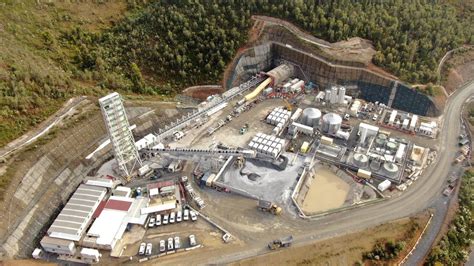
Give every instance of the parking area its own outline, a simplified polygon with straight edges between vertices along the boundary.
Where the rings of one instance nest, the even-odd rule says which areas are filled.
[[[190,220],[165,224],[162,224],[158,226],[148,227],[142,238],[137,241],[127,244],[121,256],[124,257],[130,257],[135,261],[147,258],[153,258],[193,250],[199,248],[203,248],[204,246],[212,248],[223,244],[220,232],[203,219],[198,218],[194,221]]]

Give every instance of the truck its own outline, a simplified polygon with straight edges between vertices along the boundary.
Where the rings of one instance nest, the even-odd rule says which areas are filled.
[[[292,244],[293,240],[293,236],[287,236],[289,237],[274,240],[268,244],[268,248],[271,250],[275,250],[284,247],[288,247]]]
[[[443,194],[445,196],[449,196],[453,191],[455,187],[454,185],[450,185],[444,189]]]
[[[282,208],[273,203],[269,201],[263,200],[259,200],[258,202],[258,206],[259,210],[272,213],[272,214],[276,215],[280,215],[282,211]]]
[[[241,128],[240,129],[240,134],[242,135],[246,132],[248,131],[249,125],[248,123],[244,123],[246,124]]]

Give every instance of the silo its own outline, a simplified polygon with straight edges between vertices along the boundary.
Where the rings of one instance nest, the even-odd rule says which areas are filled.
[[[316,127],[319,125],[319,121],[321,117],[321,112],[319,109],[313,108],[305,108],[303,112],[303,123],[308,126],[315,127]]]
[[[338,102],[339,104],[343,104],[344,102],[345,95],[346,91],[345,87],[339,87],[338,98]]]
[[[326,90],[325,93],[325,100],[326,102],[330,102],[331,96],[331,90]]]
[[[360,168],[366,167],[369,161],[367,156],[363,154],[359,153],[355,153],[353,157],[353,161],[356,166]]]
[[[398,167],[397,165],[393,163],[387,162],[388,163],[384,163],[383,166],[384,173],[389,177],[395,177],[398,172]]]
[[[323,132],[334,135],[340,129],[342,121],[342,119],[340,115],[333,113],[326,113],[322,118],[322,128]]]
[[[329,101],[333,104],[337,103],[338,97],[338,88],[334,86],[331,89],[331,101]]]

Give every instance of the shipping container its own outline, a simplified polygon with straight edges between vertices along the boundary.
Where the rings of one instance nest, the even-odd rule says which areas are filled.
[[[391,184],[392,183],[388,180],[385,180],[378,185],[378,189],[382,192],[389,188]]]
[[[371,173],[372,172],[361,169],[358,169],[357,176],[358,176],[365,179],[370,179],[371,177]]]

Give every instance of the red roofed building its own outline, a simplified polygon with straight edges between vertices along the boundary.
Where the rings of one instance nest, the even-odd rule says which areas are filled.
[[[107,209],[111,209],[115,210],[124,211],[128,212],[129,209],[132,204],[133,200],[134,199],[131,199],[132,201],[127,200],[109,199],[106,204],[104,208]],[[128,198],[123,198],[126,199]],[[129,197],[128,199],[130,199]]]

